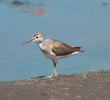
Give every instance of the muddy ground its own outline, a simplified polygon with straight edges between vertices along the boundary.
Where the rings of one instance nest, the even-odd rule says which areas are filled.
[[[44,79],[44,77],[34,78],[33,78],[26,80],[20,80],[8,82],[0,82],[0,100],[110,100],[110,71],[100,71],[98,72],[89,72],[78,74],[65,75],[61,75],[54,79]]]

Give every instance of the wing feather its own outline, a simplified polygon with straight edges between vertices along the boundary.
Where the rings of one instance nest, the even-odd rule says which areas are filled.
[[[56,54],[58,56],[64,56],[70,54],[74,52],[76,52],[80,51],[80,48],[82,47],[72,47],[62,42],[57,42],[56,45],[54,45],[53,49],[52,47],[52,52]]]

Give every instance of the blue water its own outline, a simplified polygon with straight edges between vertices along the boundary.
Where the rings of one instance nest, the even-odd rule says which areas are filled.
[[[29,39],[31,39],[33,33],[36,32],[41,32],[45,34],[45,38],[54,38],[54,39],[62,41],[70,45],[80,46],[84,47],[83,48],[86,52],[83,54],[77,54],[65,59],[63,59],[59,62],[58,73],[61,74],[65,74],[85,72],[91,71],[106,70],[110,69],[110,1],[106,0],[58,0],[60,1],[54,0],[18,0],[21,1],[28,2],[31,4],[29,5],[23,5],[19,6],[13,5],[10,3],[15,0],[0,0],[0,81],[20,80],[38,76],[49,75],[51,74],[53,70],[53,66],[52,61],[48,59],[41,53],[39,49],[35,43],[30,43],[26,45],[22,45],[22,43]],[[38,15],[34,14],[34,10],[46,10],[47,12],[46,13],[42,15]],[[32,6],[35,4],[43,4],[40,6]]]

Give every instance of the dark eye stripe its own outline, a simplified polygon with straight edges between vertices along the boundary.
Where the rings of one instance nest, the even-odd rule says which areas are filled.
[[[32,37],[35,37],[37,35],[35,34],[34,33]]]

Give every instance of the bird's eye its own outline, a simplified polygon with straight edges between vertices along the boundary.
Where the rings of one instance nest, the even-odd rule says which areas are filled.
[[[35,37],[38,38],[38,37],[39,36]]]

